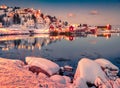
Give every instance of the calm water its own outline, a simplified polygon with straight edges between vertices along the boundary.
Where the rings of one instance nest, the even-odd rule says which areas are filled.
[[[86,57],[91,59],[102,58],[100,57],[105,58],[111,61],[120,68],[120,34],[118,33],[114,34],[107,34],[91,35],[93,34],[86,35],[88,34],[77,35],[66,37],[68,36],[51,36],[46,34],[32,35],[34,36],[24,35],[20,36],[22,35],[16,36],[18,35],[12,36],[1,36],[0,39],[0,57],[8,58],[13,59],[19,59],[24,61],[26,56],[30,56],[43,57],[51,60],[59,64],[60,66],[69,65],[75,68],[76,68],[78,62],[81,58]]]

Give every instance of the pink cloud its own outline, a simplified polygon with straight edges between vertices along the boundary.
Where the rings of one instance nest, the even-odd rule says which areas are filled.
[[[93,10],[89,12],[91,13],[89,14],[94,15],[99,15],[99,12],[97,10]]]
[[[68,12],[67,17],[75,17],[75,14],[73,13],[69,13]]]

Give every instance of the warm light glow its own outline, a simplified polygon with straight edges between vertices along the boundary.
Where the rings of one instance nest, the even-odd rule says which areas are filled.
[[[0,8],[3,9],[7,9],[7,6],[5,5],[1,5]]]

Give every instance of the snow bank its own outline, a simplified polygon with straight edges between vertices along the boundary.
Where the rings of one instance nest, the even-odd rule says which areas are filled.
[[[46,75],[42,73],[37,74],[39,75],[34,74],[30,71],[27,69],[26,68],[28,67],[24,67],[27,65],[23,64],[25,63],[19,60],[14,60],[2,58],[0,58],[0,88],[69,88],[64,84],[62,84],[54,81],[50,81],[52,80]]]
[[[106,70],[110,71],[111,74],[115,72],[112,72],[118,70],[118,68],[110,62],[106,60],[101,59],[95,60],[91,60],[87,58],[83,58],[79,61],[77,69],[75,74],[74,77],[73,83],[71,83],[71,81],[70,77],[66,76],[54,75],[55,73],[59,71],[60,67],[56,64],[55,63],[50,61],[43,58],[30,57],[26,57],[26,61],[29,65],[27,65],[23,64],[25,63],[19,60],[13,60],[2,58],[0,58],[0,87],[3,88],[9,88],[7,87],[14,88],[19,87],[24,88],[120,88],[120,78],[116,77],[117,73],[114,74],[115,79],[112,79],[110,78],[114,76],[112,75],[108,75]],[[34,74],[26,68],[30,65],[31,66],[35,67],[33,66],[39,67],[47,72],[53,76],[49,77],[45,74],[40,72],[38,75]],[[94,83],[94,86],[90,87],[88,87],[88,84],[86,83],[90,83],[93,85]]]
[[[13,60],[2,58],[0,58],[0,88],[14,88],[18,87],[23,88],[39,88],[39,82],[37,80],[35,75],[33,75],[33,73],[25,69],[24,69],[23,65],[24,67],[24,63],[22,61],[18,60]]]
[[[31,66],[36,66],[48,73],[50,75],[52,75],[58,72],[60,68],[57,64],[49,60],[44,58],[30,57],[26,57],[26,63]]]

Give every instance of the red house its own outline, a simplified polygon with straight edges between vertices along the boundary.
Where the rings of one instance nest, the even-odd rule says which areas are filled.
[[[73,32],[74,31],[74,27],[72,26],[70,26],[69,29],[70,32]]]

